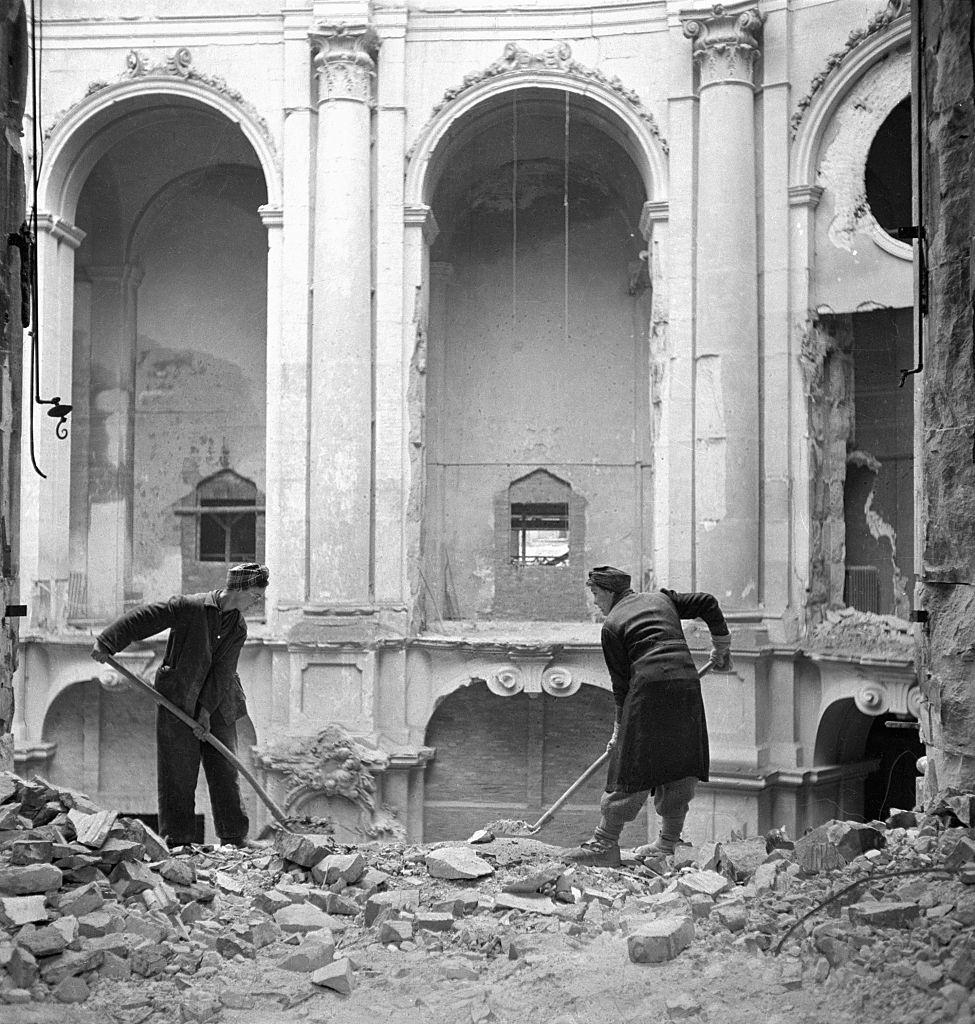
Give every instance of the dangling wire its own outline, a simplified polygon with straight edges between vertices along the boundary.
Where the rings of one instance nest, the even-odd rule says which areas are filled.
[[[512,190],[511,194],[512,214],[512,321],[513,328],[517,318],[517,204],[518,182],[518,118],[517,93],[513,91],[512,98]]]
[[[33,469],[42,478],[47,478],[39,467],[36,459],[35,436],[35,405],[49,405],[48,416],[56,420],[55,433],[60,440],[68,437],[66,423],[72,407],[61,402],[60,395],[47,399],[41,398],[39,299],[39,275],[37,251],[39,183],[43,157],[41,69],[43,61],[43,0],[33,0],[30,12],[30,47],[32,167],[31,171],[32,203],[28,218],[20,232],[22,242],[9,241],[20,248],[22,261],[26,260],[28,271],[25,276],[30,292],[29,315],[24,311],[24,329],[28,328],[31,340],[30,371],[29,449]]]
[[[569,152],[570,106],[569,94],[567,90],[564,95],[564,138],[563,203],[564,252],[563,283],[563,337],[565,350],[567,350],[569,335]]]

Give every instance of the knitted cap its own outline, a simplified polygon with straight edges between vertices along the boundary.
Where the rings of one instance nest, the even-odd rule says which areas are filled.
[[[267,566],[256,563],[244,563],[233,566],[228,570],[226,586],[227,590],[244,590],[254,587],[267,587],[269,580],[269,571]]]

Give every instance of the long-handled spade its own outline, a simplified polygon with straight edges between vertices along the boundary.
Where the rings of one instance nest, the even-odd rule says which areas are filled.
[[[499,824],[504,826],[495,831],[488,825],[486,830],[494,832],[495,836],[501,838],[528,838],[533,836],[554,818],[555,814],[578,789],[609,760],[610,751],[606,749],[583,773],[550,807],[532,826],[526,822],[508,821]],[[698,673],[698,678],[702,678],[712,669],[712,663],[709,659]]]
[[[261,786],[256,779],[229,748],[213,736],[209,731],[202,736],[203,741],[208,743],[237,768],[285,831],[292,831],[288,826],[289,820]],[[194,729],[198,729],[199,723],[160,693],[151,685],[133,673],[112,656],[108,656],[105,661],[159,704],[187,725]]]

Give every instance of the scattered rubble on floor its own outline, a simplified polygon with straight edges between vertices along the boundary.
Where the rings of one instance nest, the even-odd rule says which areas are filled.
[[[140,821],[95,806],[80,793],[0,774],[0,1004],[83,1003],[119,1022],[213,1021],[228,1013],[271,1005],[287,1010],[309,1000],[340,1000],[361,983],[396,974],[388,964],[403,953],[433,958],[441,984],[463,987],[497,960],[515,970],[543,969],[554,943],[578,952],[595,943],[618,943],[618,958],[642,971],[679,957],[702,956],[714,965],[726,950],[765,958],[782,993],[828,985],[884,1000],[890,1024],[918,1019],[975,1022],[975,829],[963,827],[950,808],[967,806],[959,793],[938,804],[940,815],[894,811],[886,823],[828,822],[792,843],[780,833],[678,849],[674,857],[641,863],[625,850],[621,869],[566,866],[558,848],[530,839],[499,838],[479,843],[367,843],[357,849],[337,844],[331,835],[276,832],[273,841],[248,849],[196,847],[172,851]],[[701,1018],[700,993],[674,993],[665,1006],[668,1020]],[[470,1020],[491,1019],[491,1009],[473,1002]]]

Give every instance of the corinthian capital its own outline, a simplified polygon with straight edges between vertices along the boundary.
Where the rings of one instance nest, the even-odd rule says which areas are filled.
[[[757,7],[738,3],[714,3],[708,13],[687,14],[682,18],[684,35],[693,40],[693,53],[700,66],[700,86],[704,86],[722,82],[742,82],[752,85],[755,64],[760,53],[759,44],[765,16]]]
[[[367,24],[345,25],[320,24],[309,33],[315,67],[319,80],[319,103],[340,99],[369,102],[372,94],[372,81],[375,75],[374,55],[378,50],[380,42],[375,30]]]

